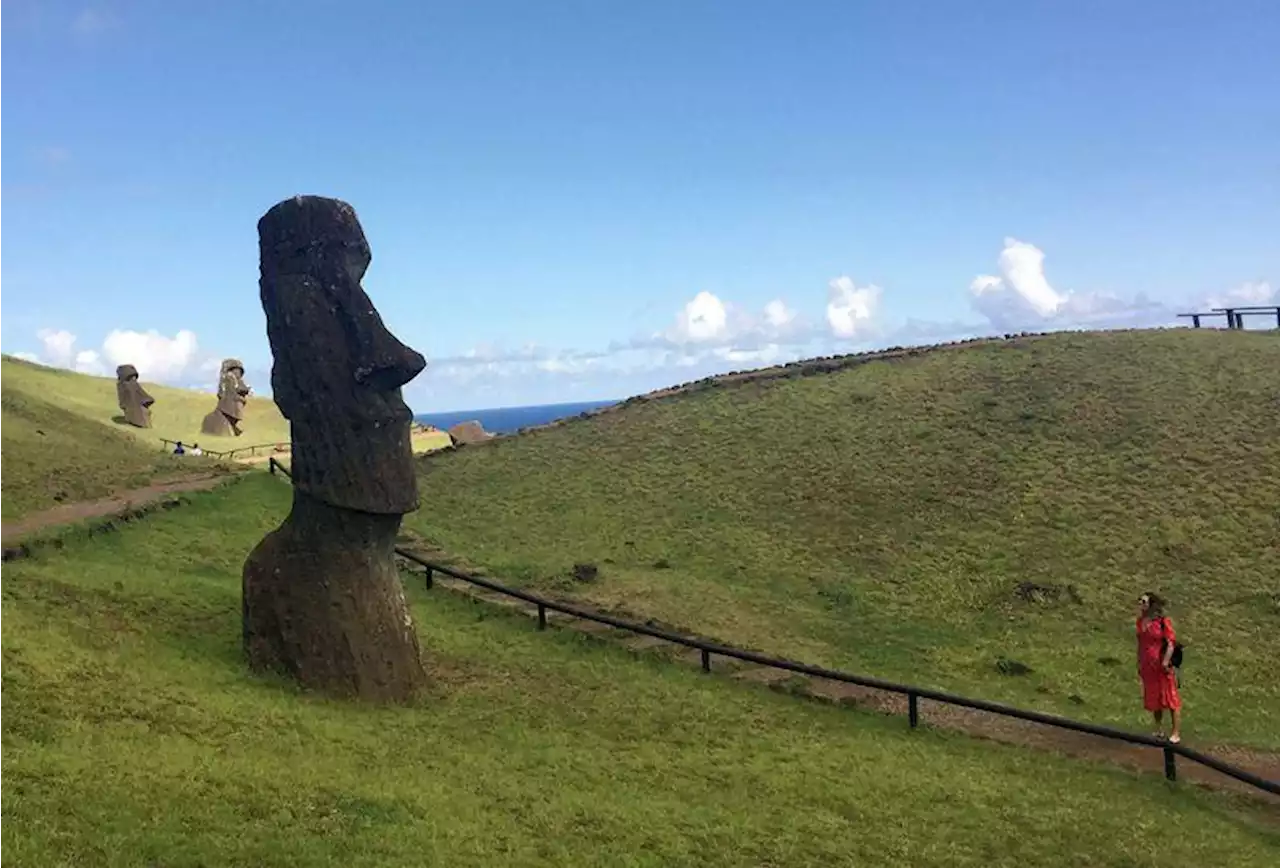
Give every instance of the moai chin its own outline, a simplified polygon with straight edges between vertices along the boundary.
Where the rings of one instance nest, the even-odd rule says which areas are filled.
[[[243,421],[245,408],[251,389],[244,381],[244,365],[239,359],[229,358],[221,363],[217,395],[218,399],[217,407],[203,418],[201,429],[202,434],[212,436],[240,436],[243,432],[240,426]]]
[[[274,362],[271,377],[274,399],[291,425],[293,502],[289,516],[250,553],[243,571],[243,642],[251,668],[284,672],[306,687],[376,701],[407,701],[426,682],[418,644],[392,551],[403,515],[419,507],[410,440],[411,412],[401,397],[401,387],[425,369],[425,359],[390,333],[360,284],[372,255],[354,210],[341,200],[302,195],[279,203],[259,220],[260,290]]]
[[[117,390],[118,404],[128,424],[141,428],[151,428],[150,407],[156,400],[141,387],[137,368],[130,364],[117,366]]]

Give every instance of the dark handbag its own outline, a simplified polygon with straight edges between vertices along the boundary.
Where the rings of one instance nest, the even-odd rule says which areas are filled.
[[[1179,642],[1173,642],[1173,651],[1170,657],[1170,664],[1175,669],[1179,669],[1182,664],[1183,656],[1183,645]],[[1161,632],[1165,637],[1163,647],[1166,652],[1170,641],[1167,638],[1167,619],[1161,618]]]

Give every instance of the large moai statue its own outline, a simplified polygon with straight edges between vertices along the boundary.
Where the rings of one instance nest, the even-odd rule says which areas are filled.
[[[419,507],[410,440],[411,411],[402,399],[401,387],[425,369],[424,357],[402,343],[387,330],[360,283],[372,256],[354,209],[339,200],[308,196],[288,199],[271,208],[259,221],[260,291],[274,363],[271,378],[275,401],[291,424],[293,501],[289,517],[252,550],[243,570],[243,643],[252,669],[285,672],[305,687],[373,701],[407,701],[426,680],[418,642],[392,551],[403,515]]]
[[[156,400],[141,387],[138,371],[135,366],[128,364],[117,366],[117,390],[118,404],[128,424],[141,428],[151,428],[150,407]]]
[[[220,371],[217,396],[218,400],[217,406],[202,420],[201,434],[212,436],[240,436],[243,432],[240,427],[251,388],[244,381],[244,366],[240,360],[231,358],[223,360]]]

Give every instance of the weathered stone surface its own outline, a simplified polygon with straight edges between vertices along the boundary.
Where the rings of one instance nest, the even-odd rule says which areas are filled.
[[[401,397],[401,387],[424,369],[425,359],[391,335],[359,283],[372,257],[354,210],[342,201],[317,197],[294,197],[271,208],[258,223],[261,264],[260,290],[273,357],[272,384],[275,400],[291,423],[294,500],[288,519],[253,549],[243,571],[243,642],[252,668],[285,672],[310,688],[377,701],[404,701],[425,682],[418,643],[392,553],[403,514],[419,506],[410,441],[411,412]]]
[[[220,371],[218,389],[218,405],[202,420],[202,434],[214,436],[240,436],[243,432],[240,426],[244,416],[244,411],[251,389],[244,381],[244,367],[240,360],[232,358],[223,360]]]
[[[458,423],[447,430],[453,445],[478,443],[491,439],[493,435],[485,431],[479,421],[473,420]]]
[[[117,388],[118,404],[123,413],[125,419],[129,424],[142,428],[151,428],[150,407],[156,401],[141,386],[137,370],[134,365],[126,364],[117,367]]]

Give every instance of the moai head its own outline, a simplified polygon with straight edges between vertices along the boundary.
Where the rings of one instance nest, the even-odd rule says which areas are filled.
[[[244,411],[251,389],[244,381],[244,365],[239,359],[230,358],[224,360],[221,365],[218,388],[218,411],[238,422],[243,420]]]
[[[411,411],[402,399],[401,388],[425,368],[425,359],[390,333],[359,283],[371,261],[371,251],[353,208],[343,201],[315,196],[298,196],[275,205],[258,222],[260,249],[260,291],[274,361],[271,380],[275,400],[292,427],[294,484],[297,489],[335,506],[381,514],[402,514],[417,509],[418,500],[410,440]]]
[[[154,403],[154,399],[141,386],[137,370],[134,365],[125,364],[117,367],[117,390],[118,404],[129,424],[144,428],[150,427],[149,407]]]

